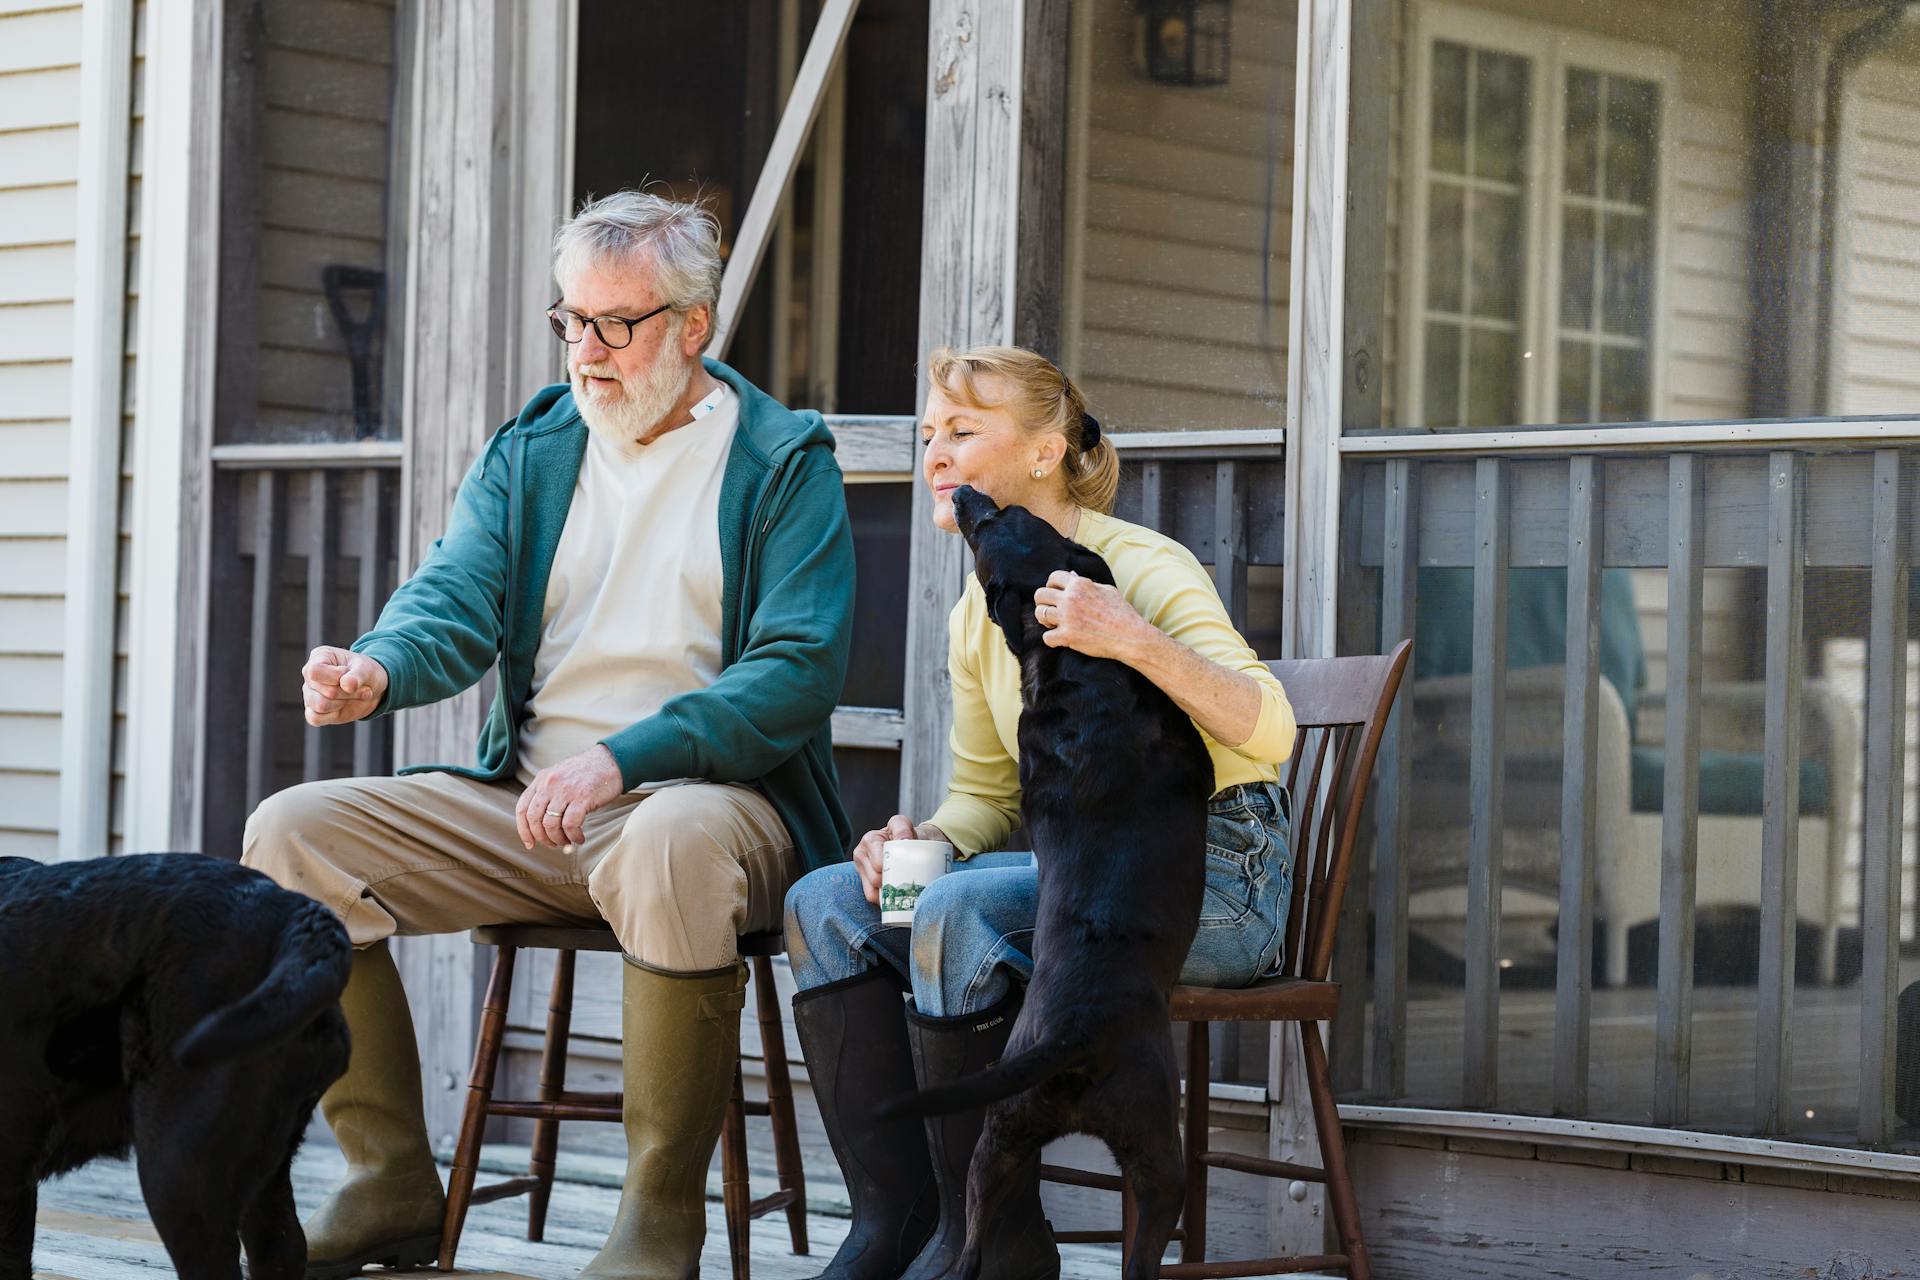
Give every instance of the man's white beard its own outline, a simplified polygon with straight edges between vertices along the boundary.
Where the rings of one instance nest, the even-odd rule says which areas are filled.
[[[692,378],[694,362],[676,358],[677,352],[663,350],[660,357],[638,382],[627,382],[610,361],[577,367],[572,374],[573,392],[583,420],[599,438],[622,449],[629,449],[656,428],[681,399]],[[613,395],[604,390],[588,390],[586,375],[619,379],[619,394]]]

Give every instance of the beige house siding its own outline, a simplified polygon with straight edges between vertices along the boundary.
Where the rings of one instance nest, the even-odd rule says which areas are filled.
[[[70,411],[81,7],[77,4],[56,7],[12,4],[0,9],[0,853],[52,859],[57,840],[69,415]]]
[[[1283,425],[1291,223],[1295,24],[1294,0],[1262,0],[1233,7],[1232,60],[1227,84],[1199,87],[1157,85],[1132,67],[1131,5],[1102,0],[1080,38],[1093,42],[1080,65],[1090,66],[1082,156],[1069,158],[1085,175],[1080,179],[1083,214],[1071,260],[1078,263],[1076,322],[1069,320],[1068,360],[1097,413],[1118,429],[1274,428]]]
[[[1865,63],[1857,74],[1847,103],[1847,140],[1843,150],[1840,216],[1841,225],[1831,392],[1833,412],[1851,414],[1912,413],[1920,409],[1920,35],[1912,35]]]

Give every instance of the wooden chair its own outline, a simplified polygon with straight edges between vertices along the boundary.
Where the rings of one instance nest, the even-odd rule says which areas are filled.
[[[578,951],[620,951],[611,929],[501,925],[471,930],[472,941],[497,947],[485,998],[465,1111],[455,1153],[439,1257],[439,1269],[450,1272],[470,1205],[522,1194],[530,1195],[528,1240],[541,1241],[554,1178],[559,1124],[563,1121],[622,1122],[622,1093],[570,1091],[564,1085]],[[743,935],[739,954],[751,962],[767,1079],[767,1099],[747,1101],[737,1060],[721,1138],[722,1188],[734,1280],[749,1279],[749,1222],[776,1210],[785,1210],[794,1253],[808,1254],[804,1183],[782,1019],[770,960],[784,950],[780,933]],[[494,1077],[503,1041],[516,953],[531,947],[560,952],[551,990],[537,1100],[498,1099],[493,1096]],[[483,1187],[475,1186],[482,1136],[489,1116],[533,1119],[536,1123],[528,1174]],[[759,1200],[751,1199],[746,1156],[745,1118],[764,1115],[772,1121],[779,1190]]]
[[[1181,1262],[1162,1266],[1162,1277],[1228,1277],[1342,1269],[1355,1280],[1367,1280],[1370,1271],[1319,1024],[1335,1018],[1340,988],[1328,979],[1341,903],[1377,751],[1412,648],[1404,640],[1390,655],[1268,663],[1287,691],[1301,732],[1286,778],[1292,809],[1294,892],[1288,915],[1284,973],[1239,990],[1176,986],[1172,994],[1171,1019],[1189,1024],[1184,1118],[1185,1201],[1180,1230]],[[1298,1023],[1322,1163],[1320,1168],[1207,1149],[1211,1024],[1216,1021],[1277,1021]],[[1206,1261],[1207,1178],[1210,1168],[1326,1184],[1342,1253],[1242,1261]],[[1122,1229],[1059,1233],[1061,1242],[1128,1243],[1135,1208],[1121,1177],[1046,1164],[1042,1173],[1047,1180],[1122,1192]],[[1329,803],[1320,804],[1324,781]]]

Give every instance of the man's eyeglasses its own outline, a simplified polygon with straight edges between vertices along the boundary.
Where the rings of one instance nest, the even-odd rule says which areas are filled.
[[[663,304],[638,317],[624,317],[609,315],[588,317],[560,306],[559,299],[545,312],[557,337],[570,344],[582,342],[587,327],[591,325],[602,344],[611,349],[623,349],[629,345],[636,327],[651,317],[672,309],[670,304]]]

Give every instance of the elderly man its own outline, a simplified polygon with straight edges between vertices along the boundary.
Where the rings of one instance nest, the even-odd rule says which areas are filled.
[[[840,474],[819,416],[787,410],[721,363],[703,360],[721,275],[717,222],[700,207],[626,191],[589,204],[557,233],[553,266],[563,294],[548,316],[569,347],[570,386],[546,387],[496,433],[462,482],[446,533],[352,648],[316,648],[302,672],[308,723],[328,726],[448,698],[497,668],[499,688],[472,767],[308,784],[268,798],[247,824],[244,861],[338,912],[359,950],[344,1001],[354,1041],[351,1069],[320,1101],[350,1165],[346,1179],[308,1225],[309,1277],[350,1276],[369,1263],[415,1267],[433,1259],[445,1201],[424,1126],[419,1064],[405,996],[384,939],[499,923],[610,923],[622,947],[627,1177],[612,1235],[583,1279],[694,1276],[705,1230],[704,1183],[730,1089],[746,971],[736,954],[739,933],[779,928],[784,892],[798,873],[844,857],[850,838],[830,754],[829,721],[845,675],[853,584],[852,549]]]

